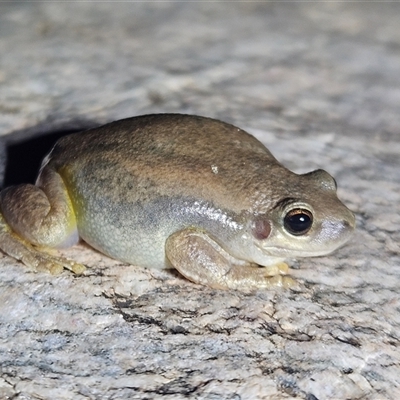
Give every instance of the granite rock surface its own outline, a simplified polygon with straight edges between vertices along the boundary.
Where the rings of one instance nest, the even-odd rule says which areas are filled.
[[[81,244],[62,253],[89,266],[88,275],[77,277],[67,273],[57,276],[33,272],[6,256],[0,258],[0,399],[215,399],[352,399],[375,400],[400,399],[400,32],[398,3],[228,3],[18,2],[0,3],[0,158],[5,168],[4,148],[48,134],[79,130],[124,117],[154,112],[175,112],[205,115],[234,123],[261,139],[282,163],[299,173],[322,167],[337,178],[340,198],[356,213],[358,226],[352,241],[332,255],[313,259],[291,260],[292,274],[301,285],[295,290],[274,289],[248,293],[213,290],[190,283],[173,272],[148,270],[114,261]],[[35,169],[17,152],[9,152],[7,167],[17,160],[22,170]],[[29,145],[29,153],[40,153],[37,147]],[[13,173],[8,183],[18,183]]]

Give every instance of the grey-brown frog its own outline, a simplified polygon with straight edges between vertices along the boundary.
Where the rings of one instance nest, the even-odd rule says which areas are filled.
[[[81,238],[94,248],[111,257],[131,264],[154,268],[175,268],[185,277],[193,282],[220,289],[248,289],[269,287],[273,285],[289,286],[293,281],[287,274],[285,258],[326,255],[347,241],[355,226],[354,214],[336,197],[336,181],[325,171],[318,170],[302,175],[296,174],[283,167],[257,139],[233,125],[205,117],[176,114],[160,114],[135,117],[113,122],[101,127],[63,137],[43,161],[36,185],[25,184],[6,188],[0,194],[0,249],[31,267],[49,270],[58,274],[64,267],[80,274],[85,266],[47,252],[45,248],[61,248],[73,245]]]

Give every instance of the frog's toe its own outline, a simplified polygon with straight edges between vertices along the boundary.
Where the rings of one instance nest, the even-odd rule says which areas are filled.
[[[270,287],[280,287],[289,289],[290,288],[296,287],[298,286],[298,282],[292,278],[288,276],[277,275],[272,277],[267,278],[266,284]]]
[[[273,265],[269,266],[263,268],[264,275],[267,276],[271,277],[279,275],[284,275],[288,274],[289,270],[289,266],[285,263],[284,262],[280,262]]]
[[[36,267],[36,271],[45,272],[49,272],[53,275],[59,275],[63,272],[64,268],[60,264],[56,263],[53,263],[47,260],[44,261],[39,263],[40,264]]]
[[[75,274],[79,275],[83,274],[86,270],[86,267],[82,264],[76,263],[68,259],[62,258],[57,260],[60,260],[58,261],[63,268],[72,272]]]
[[[45,271],[49,272],[53,275],[57,275],[61,274],[64,270],[68,270],[74,273],[79,275],[83,273],[87,268],[83,265],[75,262],[62,257],[56,256],[54,255],[54,251],[50,250],[50,255],[47,249],[42,249],[39,251],[32,247],[30,248],[26,248],[26,252],[21,259],[22,262],[29,267],[33,268],[37,271]]]
[[[83,274],[86,270],[86,269],[85,265],[77,263],[73,263],[72,267],[71,265],[71,270],[74,274],[79,275]]]

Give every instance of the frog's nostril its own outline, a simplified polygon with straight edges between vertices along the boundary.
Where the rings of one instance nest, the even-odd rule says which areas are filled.
[[[346,228],[355,229],[356,225],[356,219],[354,217],[350,220],[348,220],[344,221],[344,226],[345,224]]]
[[[356,221],[355,216],[350,210],[350,214],[349,218],[344,221],[345,226],[349,228],[355,229],[356,225]]]
[[[345,230],[349,231],[347,230],[353,230],[354,228],[354,224],[347,220],[344,220],[342,223],[345,229]]]

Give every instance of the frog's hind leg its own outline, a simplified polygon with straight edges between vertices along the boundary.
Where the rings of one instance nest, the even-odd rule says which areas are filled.
[[[45,248],[65,247],[76,243],[79,239],[77,231],[75,217],[65,184],[59,174],[49,167],[45,167],[42,171],[36,186],[28,184],[19,185],[4,189],[0,194],[0,249],[7,254],[21,261],[28,266],[35,269],[46,269],[53,273],[59,273],[65,268],[77,273],[83,272],[84,266],[46,252]]]
[[[263,268],[235,259],[230,255],[204,231],[197,229],[191,228],[179,231],[170,236],[166,242],[166,256],[173,266],[184,276],[191,281],[218,289],[227,289],[254,290],[260,288],[267,288],[275,286],[290,287],[295,283],[292,278],[275,273],[273,269]],[[284,268],[278,268],[279,271],[284,273]]]

